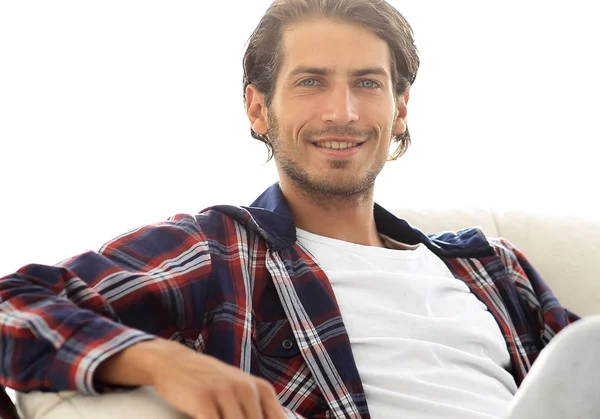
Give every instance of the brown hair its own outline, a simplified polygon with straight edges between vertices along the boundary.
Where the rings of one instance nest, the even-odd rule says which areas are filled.
[[[360,25],[371,31],[380,38],[387,42],[390,49],[392,60],[392,80],[394,84],[396,97],[402,95],[414,82],[420,64],[411,26],[401,14],[384,0],[275,0],[269,8],[250,37],[243,61],[244,73],[243,87],[244,91],[244,103],[246,99],[245,93],[248,85],[253,84],[260,92],[264,94],[267,108],[271,105],[276,79],[282,61],[282,31],[288,25],[312,17],[326,17]],[[392,139],[399,144],[390,157],[392,161],[404,154],[410,143],[410,135],[407,128],[404,134],[396,136]],[[251,127],[251,136],[266,144],[269,152],[269,160],[272,156],[272,148],[267,136],[257,134]]]

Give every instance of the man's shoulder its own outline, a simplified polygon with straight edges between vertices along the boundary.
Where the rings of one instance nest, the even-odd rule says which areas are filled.
[[[467,257],[490,256],[497,254],[496,248],[497,246],[497,239],[488,237],[480,226],[473,226],[456,230],[439,232],[432,234],[428,234],[427,237],[435,247],[440,249],[449,256],[460,257]]]
[[[230,229],[236,225],[242,225],[248,227],[252,220],[252,216],[246,208],[230,205],[216,205],[200,210],[197,214],[185,213],[178,213],[168,218],[167,220],[147,226],[150,228],[182,229],[191,234],[198,234],[208,237],[220,237],[227,233]]]
[[[505,265],[510,266],[525,257],[514,244],[507,239],[501,236],[488,236],[480,226],[474,226],[454,231],[446,231],[439,233],[428,235],[430,240],[443,248],[452,250],[461,249],[466,250],[465,257],[471,257],[476,258],[488,256],[498,257]],[[468,255],[469,251],[473,251],[473,256]]]
[[[232,235],[237,227],[239,233],[256,233],[267,241],[276,239],[284,233],[294,223],[290,220],[286,219],[271,211],[259,208],[229,205],[215,205],[204,209],[195,215],[183,214],[179,214],[171,217],[171,221],[181,223],[194,222],[197,229],[205,236],[209,238],[217,239]]]
[[[249,218],[241,207],[230,207],[225,211],[217,207],[209,207],[195,214],[187,213],[177,213],[161,221],[140,225],[114,237],[103,245],[102,249],[118,248],[124,246],[130,247],[136,245],[144,247],[151,243],[172,243],[186,241],[194,237],[199,241],[205,241],[209,239],[217,240],[226,236],[227,232],[236,221],[243,221],[244,216]]]
[[[450,243],[466,243],[475,238],[487,241],[488,237],[480,226],[472,226],[456,230],[449,230],[439,231],[435,233],[430,234],[426,235],[433,240],[438,240]]]

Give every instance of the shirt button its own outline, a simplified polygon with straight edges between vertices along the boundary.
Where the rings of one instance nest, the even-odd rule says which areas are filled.
[[[282,342],[282,344],[283,348],[287,350],[291,349],[293,346],[293,342],[289,339],[287,339]]]

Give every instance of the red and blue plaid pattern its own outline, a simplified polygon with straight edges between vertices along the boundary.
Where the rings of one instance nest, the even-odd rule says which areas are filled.
[[[76,390],[86,394],[97,394],[110,389],[93,382],[94,371],[103,360],[135,343],[158,336],[177,341],[193,349],[215,357],[242,370],[270,380],[291,417],[332,418],[369,418],[367,404],[346,331],[330,283],[317,263],[296,241],[294,223],[277,184],[272,186],[250,207],[216,206],[195,215],[179,215],[161,223],[138,228],[114,239],[96,252],[87,252],[54,266],[28,265],[0,280],[0,385],[20,390]],[[399,241],[411,244],[422,243],[438,255],[488,308],[500,326],[512,360],[512,373],[518,385],[550,338],[578,317],[562,307],[524,256],[504,239],[487,239],[478,228],[428,237],[377,205],[374,210],[379,232]],[[0,404],[4,404],[6,416],[10,407],[0,391]]]

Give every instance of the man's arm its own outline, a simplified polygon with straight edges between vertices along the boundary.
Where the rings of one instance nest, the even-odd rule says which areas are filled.
[[[107,387],[150,385],[174,408],[195,418],[213,417],[232,418],[280,418],[284,415],[271,384],[178,343],[165,339],[174,329],[201,329],[211,271],[211,260],[207,241],[193,217],[181,216],[172,221],[135,230],[110,242],[98,252],[88,252],[55,266],[30,265],[0,280],[0,384],[22,391],[41,389],[57,390],[74,390],[87,394],[96,394]]]
[[[182,308],[164,303],[175,293],[183,293],[193,286],[195,295],[202,295],[207,287],[205,279],[210,275],[210,256],[193,217],[182,217],[175,220],[138,229],[119,237],[106,245],[98,252],[87,252],[55,266],[27,265],[16,273],[0,279],[0,384],[21,391],[38,389],[59,390],[74,390],[87,394],[97,394],[98,390],[93,383],[94,372],[98,365],[111,356],[141,341],[154,339],[164,333]]]
[[[528,306],[534,318],[538,319],[541,339],[545,346],[553,337],[568,325],[580,319],[578,315],[561,306],[557,298],[541,276],[522,252],[506,239],[501,238],[494,241],[499,249],[505,249],[509,252],[501,252],[500,256],[505,258],[506,265],[524,304]]]

